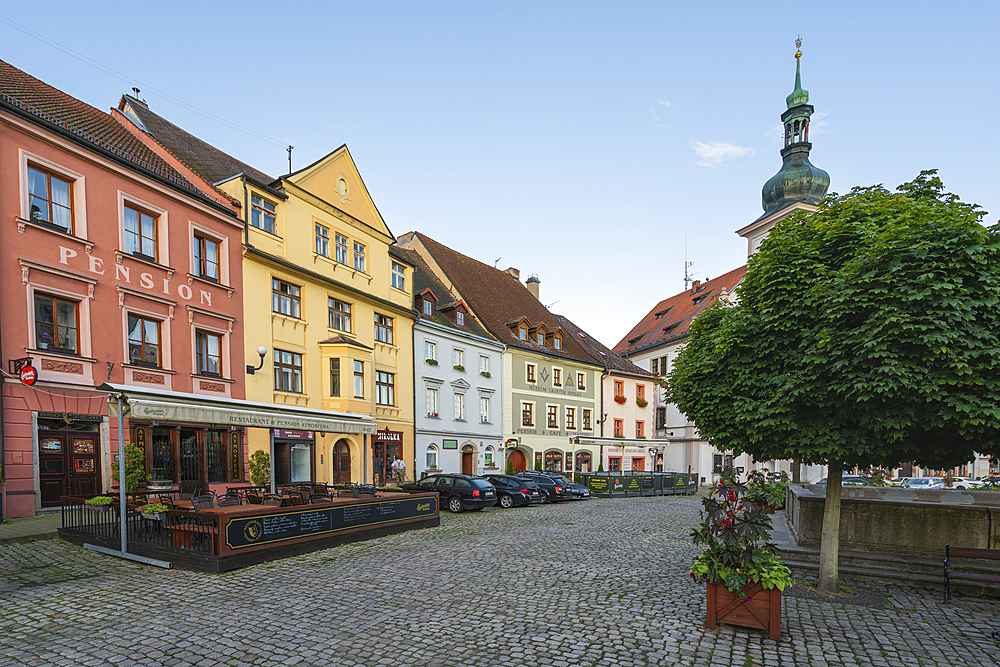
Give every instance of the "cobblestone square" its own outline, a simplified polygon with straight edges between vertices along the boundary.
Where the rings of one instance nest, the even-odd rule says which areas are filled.
[[[58,540],[0,546],[0,665],[228,665],[417,665],[426,667],[521,665],[531,666],[774,665],[997,665],[1000,645],[989,633],[1000,628],[1000,601],[963,598],[945,606],[939,592],[864,584],[888,599],[882,608],[833,604],[784,596],[781,642],[769,641],[762,632],[725,627],[716,632],[705,629],[705,592],[685,575],[696,548],[687,539],[701,504],[698,497],[606,499],[508,510],[492,509],[458,515],[442,514],[442,526],[340,547],[219,575],[157,569],[92,553]]]

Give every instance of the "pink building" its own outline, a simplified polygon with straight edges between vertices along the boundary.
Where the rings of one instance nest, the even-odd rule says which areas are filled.
[[[107,114],[59,91],[0,61],[0,355],[3,367],[0,453],[3,466],[0,498],[4,517],[32,516],[40,507],[58,505],[60,496],[107,492],[113,488],[111,465],[118,452],[115,420],[108,419],[107,393],[95,389],[103,383],[209,398],[244,399],[241,242],[243,224],[237,215],[238,205],[221,193],[200,192],[185,176]],[[246,479],[243,429],[132,419],[125,440],[142,445],[151,477],[207,486]],[[33,386],[22,385],[15,371],[29,359],[39,378]]]

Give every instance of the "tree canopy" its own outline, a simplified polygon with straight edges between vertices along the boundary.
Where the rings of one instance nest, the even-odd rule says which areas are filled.
[[[688,343],[677,358],[669,377],[671,399],[693,420],[702,435],[720,449],[749,453],[759,460],[791,458],[806,462],[896,466],[906,460],[937,469],[967,463],[976,452],[1000,455],[1000,228],[983,226],[981,209],[948,193],[934,171],[927,171],[892,192],[881,186],[855,188],[847,195],[831,195],[812,214],[796,213],[777,224],[750,262],[735,305],[718,304],[694,321]]]

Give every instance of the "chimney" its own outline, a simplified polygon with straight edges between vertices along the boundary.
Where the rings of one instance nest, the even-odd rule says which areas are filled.
[[[506,269],[506,273],[507,273],[517,280],[519,280],[519,270],[513,267],[510,267]]]
[[[694,280],[692,284],[692,293],[697,293],[701,288],[701,280]]]
[[[526,286],[529,292],[539,301],[539,295],[540,281],[536,274],[532,274],[526,281]]]

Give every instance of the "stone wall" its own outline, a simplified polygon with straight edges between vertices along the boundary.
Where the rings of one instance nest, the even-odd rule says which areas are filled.
[[[876,553],[935,558],[942,558],[945,542],[953,546],[1000,549],[1000,493],[980,491],[934,490],[917,490],[888,487],[870,487],[844,486],[841,505],[840,549]],[[788,527],[796,544],[801,547],[819,548],[826,485],[792,485],[789,490],[787,504]]]

